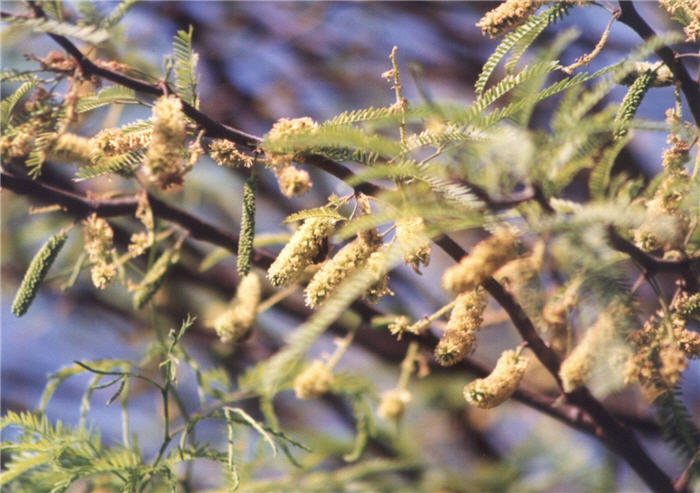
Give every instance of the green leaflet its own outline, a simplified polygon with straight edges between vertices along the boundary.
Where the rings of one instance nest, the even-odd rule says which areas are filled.
[[[109,37],[109,33],[105,30],[94,26],[87,26],[75,25],[50,19],[34,18],[26,18],[10,17],[2,20],[9,22],[13,25],[24,27],[35,32],[48,33],[72,38],[92,44],[98,44],[104,41]]]
[[[5,129],[9,122],[11,113],[17,102],[39,83],[39,79],[33,78],[25,82],[17,88],[15,92],[3,100],[0,104],[0,125]]]
[[[639,76],[630,87],[623,100],[615,120],[614,138],[618,140],[624,137],[627,133],[626,124],[632,120],[646,93],[651,86],[656,76],[654,71],[648,70]]]
[[[253,252],[255,231],[255,219],[256,207],[255,198],[256,180],[254,170],[244,184],[243,195],[243,206],[238,247],[237,258],[237,267],[238,273],[242,276],[247,275],[251,269],[251,265]]]
[[[12,313],[19,317],[25,314],[33,301],[45,277],[67,239],[67,233],[57,233],[48,240],[37,253],[32,260],[17,291],[12,307]]]
[[[192,49],[192,42],[193,28],[190,24],[188,31],[179,30],[173,38],[173,48],[175,59],[175,85],[176,93],[186,102],[198,109],[198,103],[196,68],[198,60],[198,54],[194,53]]]
[[[179,248],[173,248],[165,251],[154,263],[145,275],[141,282],[136,289],[133,299],[133,304],[135,309],[141,309],[153,296],[162,284],[171,266],[179,261]]]

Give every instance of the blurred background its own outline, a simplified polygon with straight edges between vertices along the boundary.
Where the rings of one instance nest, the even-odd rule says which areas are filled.
[[[216,120],[262,136],[278,118],[309,116],[321,122],[345,110],[392,104],[394,93],[380,74],[391,67],[387,56],[396,44],[405,97],[412,103],[429,99],[469,104],[480,67],[499,42],[483,37],[475,24],[495,2],[181,2],[145,2],[132,8],[120,25],[120,34],[109,41],[99,56],[124,62],[151,74],[162,74],[162,57],[172,52],[172,38],[177,30],[194,26],[194,47],[199,56],[201,110]],[[418,485],[455,491],[645,491],[635,474],[597,442],[513,400],[490,412],[466,407],[460,392],[470,376],[448,372],[412,383],[413,400],[399,428],[380,422],[380,437],[366,453],[376,457],[401,455],[428,465],[398,479],[407,488]],[[59,281],[46,284],[28,314],[19,320],[9,312],[14,292],[30,259],[50,233],[71,221],[57,212],[28,215],[29,201],[10,192],[2,191],[2,412],[36,408],[48,374],[74,361],[113,357],[137,360],[143,356],[154,322],[147,310],[134,314],[124,287],[95,291],[85,270],[74,287],[62,293]],[[160,297],[159,324],[176,328],[187,312],[200,317],[185,345],[204,368],[223,362],[233,379],[244,369],[272,353],[305,317],[302,298],[292,298],[287,308],[271,310],[259,317],[253,337],[233,350],[219,345],[213,333],[204,329],[202,307],[229,300],[237,283],[234,257],[228,256],[207,272],[198,272],[198,261],[213,249],[210,245],[188,240],[181,265],[174,271]],[[304,443],[338,449],[336,462],[318,464],[319,469],[336,467],[350,447],[355,428],[345,403],[333,401],[299,401],[288,391],[275,400],[283,427]],[[238,232],[242,177],[204,157],[189,175],[184,190],[163,194],[166,199],[229,231]],[[420,278],[402,266],[391,277],[395,296],[382,302],[380,307],[418,319],[450,301],[439,287],[440,274],[453,262],[435,247],[432,262]],[[271,173],[265,173],[259,190],[257,232],[286,233],[281,221],[292,211],[322,205],[330,193],[347,194],[351,189],[332,177],[309,168],[315,187],[300,199],[287,199],[280,194]],[[679,462],[661,441],[649,410],[634,390],[629,389],[607,397],[609,408],[627,414],[655,459],[675,477],[680,473]],[[562,55],[562,64],[568,64],[594,47],[610,17],[602,7],[579,8],[543,34],[533,48],[546,44],[564,27],[576,27],[581,34]],[[390,348],[353,347],[337,368],[370,374],[378,392],[395,387],[400,355]],[[147,389],[134,388],[130,420],[145,455],[150,458],[160,444],[159,398]],[[4,26],[1,65],[18,69],[37,68],[25,55],[43,56],[57,48],[48,37],[19,32]],[[492,366],[502,350],[519,344],[517,334],[496,306],[490,303],[475,358]],[[618,164],[631,174],[650,177],[659,170],[665,134],[640,131]],[[77,376],[62,384],[47,409],[49,417],[77,425],[81,400],[89,376]],[[95,392],[88,418],[109,443],[122,439],[119,406],[104,407],[111,393],[107,390]],[[591,65],[592,70],[616,62],[640,42],[638,36],[623,24],[615,23],[605,50]],[[80,131],[91,136],[106,123],[123,124],[151,116],[148,108],[129,106],[93,112]],[[665,110],[673,106],[673,88],[655,89],[641,106],[638,117],[663,121]],[[695,360],[685,372],[684,399],[696,418],[700,416],[700,365]],[[78,190],[133,190],[132,184],[116,177],[70,184]],[[659,33],[669,28],[667,16],[654,2],[639,2],[638,10]],[[70,268],[83,242],[74,234],[51,271],[54,275]],[[214,464],[201,463],[196,467],[195,486],[203,489],[221,484]],[[136,224],[125,219],[110,220],[121,252]],[[198,405],[191,374],[183,371],[180,379],[189,409]],[[280,477],[290,472],[284,460],[275,459],[258,473],[262,477]],[[197,440],[225,443],[221,428],[204,424]],[[44,179],[68,181],[74,169],[59,165],[45,169]],[[537,369],[528,373],[528,384],[547,392],[552,383]],[[645,286],[638,294],[647,315],[658,308],[652,293]],[[332,333],[315,345],[310,356],[333,351]],[[547,101],[534,117],[533,126],[547,126]],[[96,10],[109,13],[116,2],[94,2]],[[77,3],[66,2],[66,13],[76,19]],[[3,10],[21,11],[22,5],[4,1]],[[619,102],[626,89],[620,86],[610,96]],[[468,235],[462,236],[465,247],[475,241]],[[673,283],[662,279],[670,293]],[[638,273],[630,269],[632,282]]]

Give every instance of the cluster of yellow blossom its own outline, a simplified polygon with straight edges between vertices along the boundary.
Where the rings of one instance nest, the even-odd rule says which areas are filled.
[[[227,310],[217,318],[214,324],[214,329],[222,342],[236,341],[242,339],[247,336],[255,320],[262,290],[260,280],[256,273],[251,272],[241,279],[237,288],[235,296]]]
[[[483,34],[493,38],[498,37],[522,25],[532,13],[544,3],[542,0],[508,0],[498,5],[495,9],[490,10],[477,22],[476,26],[480,28]]]
[[[480,328],[483,321],[483,315],[486,305],[485,296],[481,288],[473,291],[460,294],[452,311],[444,333],[434,351],[436,361],[443,366],[448,366],[456,364],[475,350],[476,333]]]
[[[184,175],[188,169],[183,160],[184,146],[186,138],[186,124],[181,100],[175,96],[161,96],[155,103],[153,110],[153,125],[150,144],[143,163],[145,172],[151,182],[164,189],[182,184]]]
[[[673,16],[683,20],[684,27],[683,29],[686,36],[686,41],[693,42],[700,38],[700,0],[659,0],[659,4]]]
[[[319,252],[324,241],[334,230],[337,219],[325,217],[307,219],[292,236],[268,270],[268,278],[273,286],[285,286],[296,282],[306,267],[312,264],[314,258]]]
[[[365,264],[371,253],[377,249],[382,243],[376,229],[372,228],[364,234],[360,234],[352,241],[339,250],[332,259],[322,265],[307,286],[305,292],[306,304],[311,307],[315,307],[320,303],[345,279],[353,272]]]
[[[458,264],[447,269],[444,273],[442,279],[442,286],[446,290],[457,294],[474,289],[497,271],[502,266],[516,255],[514,235],[507,228],[501,228],[488,238],[475,245],[471,254],[462,258]]]
[[[430,261],[431,249],[428,238],[425,234],[425,224],[423,218],[419,216],[398,218],[395,223],[396,225],[396,238],[402,250],[404,262],[411,267],[417,273],[419,273],[419,267],[421,263],[427,267]]]
[[[292,197],[302,195],[308,191],[312,185],[308,172],[296,168],[293,164],[296,154],[303,149],[289,142],[296,136],[308,133],[318,127],[318,124],[308,117],[294,119],[280,118],[273,126],[266,136],[262,146],[266,154],[269,164],[276,176],[282,193],[288,197]]]
[[[209,156],[219,165],[229,167],[244,167],[248,168],[252,166],[254,160],[252,156],[239,151],[233,143],[224,139],[214,139],[209,145]]]
[[[117,255],[113,243],[113,231],[108,222],[102,218],[93,213],[84,220],[84,240],[85,248],[92,263],[91,274],[92,281],[95,286],[100,289],[104,289],[113,279],[116,274],[115,260]]]
[[[309,399],[317,397],[327,392],[333,383],[333,375],[331,371],[325,363],[319,360],[315,360],[303,371],[295,378],[293,385],[296,397],[300,399]]]
[[[410,392],[404,389],[394,389],[384,392],[381,396],[380,403],[377,412],[378,416],[384,419],[395,421],[402,417],[405,412],[407,405],[411,401],[411,396]]]
[[[464,387],[464,396],[468,403],[481,408],[492,408],[499,405],[512,396],[524,376],[528,363],[528,359],[521,356],[515,350],[506,350],[499,358],[494,369],[487,377],[475,380]]]

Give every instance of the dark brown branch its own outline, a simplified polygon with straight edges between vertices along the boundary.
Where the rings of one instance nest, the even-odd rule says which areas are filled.
[[[613,226],[609,226],[607,231],[610,244],[616,250],[629,255],[632,260],[639,265],[645,275],[652,276],[657,273],[671,273],[679,275],[684,279],[686,290],[693,292],[698,290],[698,276],[694,273],[693,266],[700,264],[700,259],[691,259],[673,260],[661,259],[648,254],[628,241],[617,232]]]
[[[0,179],[0,186],[19,194],[32,197],[35,201],[45,204],[58,204],[75,217],[82,218],[94,212],[102,217],[134,216],[137,206],[137,199],[91,199],[26,178],[13,175],[8,172],[2,172]],[[160,218],[177,224],[189,231],[190,237],[226,248],[236,254],[238,246],[238,236],[202,220],[183,210],[169,204],[149,194],[148,198],[154,215]],[[255,249],[254,260],[262,268],[269,266],[274,259],[272,255],[260,249]]]
[[[675,78],[680,82],[681,88],[686,98],[687,102],[696,124],[700,126],[700,86],[697,81],[693,80],[680,59],[679,59],[671,48],[667,46],[662,46],[656,50],[656,53],[672,72]],[[619,1],[621,13],[618,20],[631,28],[644,40],[648,40],[656,36],[656,34],[646,21],[639,15],[632,1],[627,0]]]

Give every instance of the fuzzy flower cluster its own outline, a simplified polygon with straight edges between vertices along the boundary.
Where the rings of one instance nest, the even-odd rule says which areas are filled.
[[[144,169],[151,182],[164,189],[182,184],[184,175],[188,169],[183,160],[184,145],[186,138],[186,123],[180,99],[174,96],[163,96],[155,102],[153,109],[153,125],[150,145],[144,160]]]
[[[618,302],[614,301],[604,310],[600,314],[594,325],[588,329],[578,344],[560,366],[559,374],[564,392],[572,392],[586,383],[592,375],[595,368],[601,364],[609,363],[609,357],[619,345],[614,344],[621,332],[620,324],[630,315],[629,309]]]
[[[315,360],[303,371],[294,379],[293,385],[296,397],[300,399],[309,399],[317,397],[327,392],[333,383],[333,375],[331,371],[325,363],[319,360]]]
[[[383,393],[381,397],[379,406],[377,410],[378,417],[388,420],[395,421],[401,418],[405,412],[407,405],[411,399],[411,393],[404,389],[393,389]]]
[[[389,277],[386,271],[386,263],[387,247],[385,246],[373,252],[369,257],[366,264],[366,270],[373,276],[374,282],[362,296],[371,303],[377,303],[380,299],[386,295],[391,295],[395,294],[388,288]]]
[[[651,87],[664,87],[674,84],[675,79],[671,70],[662,62],[650,63],[652,62],[636,62],[632,70],[620,82],[626,85],[632,85],[636,79],[646,72],[652,72],[654,77],[651,83]]]
[[[5,134],[0,137],[0,154],[4,160],[6,159],[26,156],[31,152],[38,129],[36,121],[30,120],[15,128],[12,134]]]
[[[486,377],[482,379],[476,379],[464,387],[464,396],[468,403],[481,408],[494,408],[510,398],[517,388],[525,373],[528,363],[528,359],[521,356],[514,350],[506,350],[499,358],[493,371]]]
[[[248,168],[252,166],[254,161],[253,157],[238,150],[232,142],[224,139],[214,139],[209,146],[209,156],[219,165],[229,167],[244,167]]]
[[[507,0],[488,12],[477,22],[476,26],[480,28],[483,34],[492,38],[496,38],[501,36],[525,23],[528,17],[544,3],[542,0]]]
[[[287,197],[301,196],[313,186],[307,171],[296,168],[293,164],[296,154],[302,151],[303,147],[294,145],[292,141],[297,136],[312,133],[319,125],[307,116],[294,119],[281,118],[273,126],[266,136],[262,146],[266,154],[269,164],[277,178],[280,190]]]
[[[359,235],[352,241],[339,250],[334,257],[323,265],[313,277],[307,286],[305,293],[306,305],[313,308],[317,306],[345,279],[353,272],[365,264],[371,253],[377,249],[382,242],[375,228],[363,234]]]
[[[488,238],[478,243],[474,248],[471,254],[462,258],[458,264],[447,269],[444,273],[442,279],[442,285],[444,289],[456,294],[472,290],[482,283],[516,255],[515,238],[509,230],[502,228]]]
[[[625,382],[637,381],[651,394],[672,388],[679,382],[681,374],[687,366],[689,358],[700,358],[700,334],[686,328],[687,322],[700,313],[700,293],[690,294],[684,292],[675,298],[671,306],[670,315],[666,320],[661,311],[647,321],[641,329],[631,334],[629,339],[636,351],[627,360],[625,371]]]
[[[108,157],[120,155],[136,150],[145,148],[149,146],[151,138],[150,132],[125,132],[119,128],[106,128],[101,130],[94,136],[90,140],[94,160],[99,157]]]
[[[85,165],[91,162],[92,147],[90,144],[90,139],[77,135],[69,133],[62,133],[51,137],[51,143],[48,150],[47,157],[61,161],[68,162],[73,162]]]
[[[400,218],[396,220],[396,238],[402,250],[404,262],[412,268],[416,273],[420,273],[419,269],[420,263],[427,267],[430,261],[431,249],[428,238],[425,234],[425,224],[423,218],[419,216]]]
[[[700,0],[659,0],[659,4],[670,14],[675,17],[683,20],[684,27],[683,30],[686,35],[686,41],[691,42],[697,41],[700,37]]]
[[[260,300],[262,291],[260,279],[256,273],[251,272],[241,279],[237,288],[235,297],[231,302],[229,308],[222,314],[218,317],[214,323],[214,329],[222,342],[237,341],[242,339],[248,335],[257,315],[257,310]]]
[[[293,235],[269,268],[267,276],[273,286],[285,286],[296,282],[307,266],[312,264],[314,257],[318,254],[325,239],[331,235],[338,219],[325,217],[307,219]]]
[[[93,213],[84,222],[84,244],[90,260],[92,262],[91,277],[93,284],[100,289],[104,289],[113,279],[116,274],[115,260],[117,255],[113,243],[113,231],[108,222],[102,218]]]
[[[155,239],[154,234],[154,217],[146,193],[143,193],[139,196],[137,208],[135,215],[143,224],[146,228],[146,232],[139,232],[132,234],[128,248],[129,253],[135,257],[142,254],[153,245]]]
[[[453,308],[444,333],[434,351],[436,361],[443,366],[450,366],[456,364],[475,350],[476,333],[480,328],[483,321],[483,315],[486,305],[485,295],[481,289],[459,295]]]

